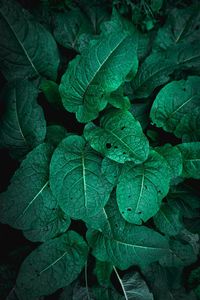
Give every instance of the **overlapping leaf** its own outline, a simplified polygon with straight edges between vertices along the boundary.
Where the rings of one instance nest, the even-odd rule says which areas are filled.
[[[119,31],[119,27],[117,27],[115,19],[109,22],[98,39],[92,40],[87,48],[83,50],[81,56],[77,56],[74,60],[71,61],[65,74],[63,75],[60,87],[60,91],[64,107],[71,112],[75,112],[79,122],[87,122],[95,119],[100,111],[104,109],[107,103],[106,97],[112,92],[118,89],[125,80],[127,75],[131,72],[135,74],[137,70],[138,64],[136,49],[137,45],[137,34],[134,35],[132,31],[129,32],[126,28]],[[120,64],[123,59],[124,63]]]
[[[17,158],[22,158],[26,154],[33,148],[39,144],[43,142],[46,134],[46,123],[42,109],[37,102],[38,91],[32,83],[28,81],[24,80],[18,80],[7,84],[1,96],[5,105],[5,109],[2,116],[0,120],[0,146],[6,148],[10,150],[11,155]]]
[[[42,244],[27,257],[21,266],[16,285],[17,290],[17,294],[22,300],[35,299],[40,296],[52,294],[54,292],[58,289],[63,287],[69,284],[76,279],[84,266],[86,259],[87,259],[88,249],[87,245],[80,235],[73,231],[69,231],[69,232],[59,237]],[[51,279],[53,275],[54,280]]]
[[[1,60],[1,68],[2,72],[7,79],[10,80],[17,78],[22,78],[44,76],[52,79],[56,79],[59,62],[59,56],[57,47],[55,41],[49,32],[32,18],[32,16],[15,1],[9,0],[1,0],[0,5],[0,24],[1,32],[0,36]]]
[[[117,186],[117,201],[119,208],[120,212],[124,218],[126,220],[131,223],[138,224],[142,224],[142,220],[145,222],[157,213],[159,209],[161,204],[161,200],[167,195],[169,189],[170,173],[169,168],[164,158],[156,152],[152,150],[147,160],[142,164],[138,165],[130,164],[126,164],[119,179],[119,182]]]
[[[149,150],[149,146],[148,141],[144,135],[141,127],[139,123],[128,111],[113,110],[102,117],[99,128],[92,123],[86,124],[84,131],[84,135],[86,139],[95,150],[103,154],[107,157],[117,162],[122,163],[128,161],[133,161],[136,163],[141,163],[147,158]]]
[[[62,209],[70,216],[76,218],[82,218],[91,217],[97,214],[105,205],[109,198],[112,186],[101,172],[101,164],[102,158],[87,145],[85,139],[79,136],[72,135],[63,140],[56,149],[51,160],[50,173],[50,183],[53,193],[57,198]]]

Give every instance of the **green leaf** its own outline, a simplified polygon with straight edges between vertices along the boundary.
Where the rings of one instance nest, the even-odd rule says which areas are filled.
[[[152,92],[158,87],[168,82],[175,70],[198,70],[200,65],[200,54],[199,52],[200,48],[200,44],[198,39],[189,46],[179,45],[172,47],[165,51],[159,52],[154,52],[149,55],[142,64],[137,74],[132,83],[132,86],[134,90],[134,94],[136,98],[145,98],[151,95]]]
[[[92,290],[94,297],[95,295],[95,300],[112,300],[110,299],[117,300],[124,300],[124,297],[116,291],[113,287],[109,288],[99,287],[93,287]]]
[[[109,287],[111,285],[110,278],[111,274],[113,270],[113,265],[111,263],[105,262],[100,261],[96,259],[95,270],[94,268],[94,273],[96,276],[99,284],[104,287]]]
[[[182,173],[182,156],[180,150],[175,146],[173,146],[169,144],[165,144],[164,146],[154,148],[156,152],[157,152],[164,157],[169,166],[172,180],[181,175]]]
[[[129,111],[125,111],[115,110],[111,110],[101,118],[100,127],[95,126],[92,122],[86,125],[84,131],[84,135],[86,139],[90,144],[92,148],[101,153],[107,157],[117,162],[122,163],[129,161],[133,161],[136,163],[141,163],[147,158],[149,150],[148,140],[147,140],[142,131],[142,129],[138,121],[136,121]]]
[[[154,49],[165,50],[170,47],[179,44],[187,43],[187,44],[195,40],[199,40],[200,29],[199,24],[200,26],[200,17],[199,8],[200,10],[199,4],[182,9],[178,8],[180,9],[175,8],[171,10],[168,16],[167,20],[163,26],[159,28],[156,38],[154,42]]]
[[[105,236],[103,233],[93,230],[88,230],[87,235],[87,239],[89,244],[93,249],[92,254],[98,259],[102,261],[109,261],[115,266],[122,270],[124,270],[134,265],[141,265],[139,266],[147,265],[163,256],[167,254],[168,248],[168,243],[166,239],[158,233],[151,229],[147,227],[143,226],[138,226],[127,223],[121,216],[118,210],[115,199],[111,198],[105,208],[113,234],[113,238]],[[148,237],[151,236],[151,239]]]
[[[50,183],[53,193],[57,198],[61,207],[66,214],[77,219],[82,218],[91,217],[97,214],[105,205],[109,198],[113,186],[107,181],[105,177],[101,172],[101,166],[102,158],[88,146],[82,137],[73,135],[66,138],[59,144],[52,157],[50,168]]]
[[[119,32],[115,27],[116,25],[113,19],[109,24],[111,25],[106,27],[98,39],[92,40],[89,44],[88,48],[85,48],[80,56],[78,55],[75,59],[70,62],[66,72],[61,79],[60,91],[64,107],[70,112],[75,112],[77,120],[84,123],[95,119],[100,111],[104,109],[107,103],[107,96],[119,88],[126,78],[129,73],[135,74],[138,67],[138,63],[136,51],[136,45],[135,41],[136,37],[127,30],[122,30]],[[127,62],[123,64],[120,63],[123,59]]]
[[[193,142],[189,143],[185,143],[178,145],[178,147],[182,154],[183,160],[183,169],[182,176],[186,178],[191,178],[200,179],[200,142]]]
[[[116,186],[118,182],[119,177],[121,173],[121,168],[122,170],[123,165],[116,162],[106,157],[102,160],[102,166],[101,168],[102,172],[105,176],[108,181],[114,185],[112,186]]]
[[[40,145],[27,155],[26,159],[22,161],[20,168],[16,172],[13,177],[7,191],[1,194],[0,199],[0,219],[2,223],[8,224],[14,228],[32,231],[27,233],[27,237],[34,241],[43,241],[54,236],[58,233],[65,231],[69,226],[70,222],[69,218],[61,214],[60,209],[58,206],[57,199],[53,196],[49,186],[49,164],[53,150],[51,146],[46,144]],[[38,236],[34,234],[38,232]]]
[[[149,121],[149,111],[150,107],[149,103],[134,103],[130,106],[132,107],[128,110],[131,112],[135,119],[139,121],[143,130],[145,130],[148,125]]]
[[[87,17],[82,13],[80,9],[76,8],[75,9],[68,11],[56,13],[54,13],[53,20],[53,33],[55,38],[58,43],[64,47],[71,49],[79,50],[78,44],[81,34],[86,33],[84,32],[91,33],[92,33],[92,27]]]
[[[34,299],[39,296],[52,294],[54,291],[67,285],[77,278],[83,267],[87,258],[88,248],[82,237],[74,231],[69,231],[69,232],[59,237],[49,241],[41,245],[28,256],[23,263],[20,269],[16,284],[17,294],[22,300],[30,299]]]
[[[65,138],[70,135],[72,134],[70,133],[68,133],[66,129],[63,127],[59,125],[51,125],[47,127],[46,138],[45,137],[45,142],[50,144],[54,146],[55,147]]]
[[[53,79],[56,79],[59,62],[59,56],[56,44],[52,36],[43,26],[36,22],[34,20],[30,14],[15,1],[9,0],[1,0],[0,11],[0,24],[1,32],[0,37],[1,59],[1,69],[6,79],[11,80],[17,78],[32,78],[42,76]]]
[[[129,273],[123,276],[122,282],[123,288],[125,292],[126,296],[128,300],[154,300],[153,295],[149,290],[148,286],[139,273],[135,272],[133,273]]]
[[[200,93],[200,77],[195,76],[191,76],[186,80],[174,81],[165,86],[159,93],[156,98],[153,104],[150,115],[151,119],[155,123],[157,127],[161,127],[165,130],[169,132],[174,132],[181,119],[184,118],[188,114],[192,114],[194,109],[199,105]]]
[[[40,88],[44,94],[45,96],[45,97],[49,103],[55,106],[55,108],[63,108],[61,98],[59,92],[59,88],[58,84],[53,81],[49,80],[43,80],[40,86]]]
[[[117,187],[117,201],[119,208],[120,212],[125,220],[131,223],[141,225],[143,220],[145,222],[157,213],[159,209],[161,204],[161,200],[167,195],[169,189],[170,173],[169,168],[164,158],[156,152],[152,150],[148,158],[144,163],[139,165],[135,165],[130,163],[125,165],[119,180]]]
[[[193,142],[200,141],[200,107],[196,107],[191,112],[187,114],[182,117],[174,132],[174,133],[177,137],[182,138],[182,142]]]
[[[123,86],[120,86],[117,90],[111,93],[107,100],[109,101],[107,102],[113,106],[113,107],[118,108],[124,110],[128,110],[130,107],[130,101],[128,97],[124,96],[124,90]]]
[[[43,142],[46,134],[46,123],[42,109],[37,103],[38,91],[32,83],[28,81],[16,80],[18,81],[11,82],[7,84],[2,94],[2,98],[5,104],[5,108],[4,112],[0,121],[0,146],[4,147],[9,149],[12,156],[16,158],[21,158],[31,150],[39,144]]]
[[[165,203],[161,206],[161,207],[157,214],[154,217],[154,222],[157,228],[163,233],[167,235],[172,236],[176,235],[183,229],[183,225],[182,221],[180,217],[180,211],[172,207]]]
[[[165,267],[183,267],[188,266],[195,262],[197,259],[197,255],[194,250],[192,246],[188,244],[185,244],[180,241],[176,240],[170,240],[170,250],[168,254],[162,258],[160,260],[160,264]]]
[[[148,56],[145,60],[140,67],[138,72],[132,83],[132,86],[134,90],[134,93],[135,97],[140,98],[145,98],[149,96],[154,90],[157,87],[169,81],[170,77],[169,75],[173,73],[175,69],[176,65],[176,63],[175,59],[170,52],[160,52],[162,53],[156,52],[158,53],[153,53]]]

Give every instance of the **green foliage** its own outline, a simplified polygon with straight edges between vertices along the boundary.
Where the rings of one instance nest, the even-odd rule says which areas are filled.
[[[180,299],[195,300],[199,298],[199,270],[197,266],[200,225],[199,210],[200,148],[200,7],[196,0],[190,5],[185,1],[144,0],[139,1],[121,0],[106,1],[68,0],[63,1],[47,0],[36,3],[27,10],[18,3],[25,1],[0,0],[0,53],[2,78],[6,81],[1,94],[0,134],[1,160],[6,154],[15,165],[12,176],[6,177],[0,193],[0,222],[22,231],[24,237],[30,241],[30,246],[23,254],[19,261],[8,254],[9,261],[0,264],[0,294],[8,300],[48,300],[49,295],[60,300],[123,300],[176,300]]]

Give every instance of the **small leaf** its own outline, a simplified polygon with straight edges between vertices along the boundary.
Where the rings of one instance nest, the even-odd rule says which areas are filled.
[[[47,127],[47,131],[46,135],[45,142],[50,144],[54,146],[55,147],[65,138],[70,135],[72,134],[70,133],[68,133],[66,129],[63,127],[59,125],[51,125]]]
[[[142,129],[138,121],[136,121],[129,111],[124,111],[116,110],[112,110],[103,116],[100,123],[101,127],[97,127],[92,123],[86,124],[84,131],[84,135],[86,139],[90,144],[92,148],[101,153],[107,157],[117,162],[122,163],[129,161],[133,161],[136,163],[141,163],[147,158],[149,150],[148,140],[147,140],[142,131]]]

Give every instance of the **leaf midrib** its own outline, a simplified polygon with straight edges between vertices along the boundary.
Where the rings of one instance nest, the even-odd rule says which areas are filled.
[[[19,44],[28,60],[35,73],[38,75],[40,75],[33,63],[30,56],[29,55],[26,49],[20,39],[17,35],[17,34],[12,26],[9,22],[9,21],[3,13],[1,9],[0,8],[0,13],[3,19],[4,19],[8,26],[10,30],[13,34],[15,38]]]
[[[84,99],[91,84],[96,77],[101,68],[105,65],[110,58],[117,49],[124,41],[127,37],[127,35],[125,35],[120,41],[113,49],[106,58],[95,72],[92,77],[88,83],[88,84],[84,92],[82,98],[83,98],[83,102],[84,104]]]

